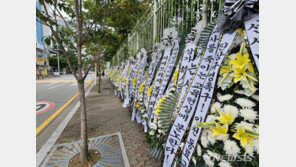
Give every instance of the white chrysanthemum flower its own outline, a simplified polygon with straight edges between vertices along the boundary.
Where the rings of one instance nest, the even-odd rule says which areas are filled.
[[[244,148],[245,150],[245,154],[247,154],[253,157],[254,153],[253,154],[254,150],[254,147],[248,143],[247,142]]]
[[[207,149],[209,142],[207,138],[206,135],[203,135],[207,132],[204,131],[202,136],[201,137],[201,143],[205,149],[206,147]]]
[[[197,145],[197,155],[200,156],[202,155],[201,146],[199,145]]]
[[[224,141],[228,139],[229,137],[228,133],[227,135],[220,135],[222,134],[215,136],[216,139],[222,141]]]
[[[218,164],[219,166],[220,167],[232,167],[230,163],[226,161],[222,161]]]
[[[149,135],[154,135],[155,133],[154,129],[153,131],[152,129],[149,133]]]
[[[239,112],[238,113],[238,108],[232,105],[224,105],[222,109],[225,114],[229,114],[227,113],[231,112],[231,115],[236,118],[237,117]]]
[[[196,164],[196,158],[194,157],[193,156],[192,160],[194,164],[195,166]]]
[[[245,122],[247,120],[251,122],[254,122],[257,118],[257,112],[252,109],[248,108],[243,108],[245,109],[240,109],[240,115],[244,118]]]
[[[223,148],[227,155],[231,155],[235,156],[239,155],[237,154],[240,153],[240,149],[237,145],[236,142],[230,140],[226,140],[225,142],[224,140],[224,146]]]
[[[257,105],[252,101],[244,98],[239,98],[235,100],[235,103],[239,104],[242,108],[243,107],[251,108]]]
[[[221,108],[222,104],[218,102],[216,102],[212,104],[211,109],[211,113],[215,113],[215,107],[219,110]]]
[[[257,95],[253,95],[251,96],[254,100],[259,101],[259,96]]]
[[[259,139],[258,138],[254,138],[253,140],[252,138],[253,146],[257,154],[259,154]]]
[[[215,137],[211,137],[210,134],[208,134],[207,139],[211,144],[212,145],[214,145],[216,142],[217,138]]]
[[[255,130],[253,128],[253,124],[248,123],[244,121],[240,121],[242,122],[236,124],[236,128],[240,127],[244,129]]]
[[[206,122],[209,123],[213,122],[216,118],[214,115],[208,115],[206,119]]]
[[[209,150],[207,150],[207,154],[211,157],[212,157],[217,160],[219,161],[221,156],[222,155],[220,155]]]
[[[150,123],[150,128],[154,130],[158,129],[157,128],[157,127],[156,123],[152,122],[154,123]]]
[[[235,90],[234,93],[242,95],[246,94],[245,93],[245,91],[243,90]]]
[[[219,92],[217,95],[218,100],[221,102],[227,101],[231,99],[231,98],[234,96],[229,94],[223,95],[222,96]]]
[[[211,159],[209,155],[205,154],[204,153],[203,158],[205,162],[209,167],[213,167],[214,165],[214,163]]]

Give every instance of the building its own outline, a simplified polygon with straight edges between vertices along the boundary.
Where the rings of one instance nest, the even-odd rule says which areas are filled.
[[[41,22],[40,24],[40,20],[36,15],[36,77],[38,78],[42,78],[48,76],[49,62],[48,58],[47,57],[47,52],[46,47],[43,40],[44,34],[44,27]],[[42,11],[41,6],[37,0],[36,3],[36,8]]]

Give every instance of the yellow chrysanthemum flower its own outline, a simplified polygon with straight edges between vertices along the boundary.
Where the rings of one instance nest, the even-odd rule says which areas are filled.
[[[144,91],[144,87],[145,83],[144,81],[140,86],[138,90],[139,92],[143,92]]]
[[[240,35],[241,36],[245,35],[244,34],[242,29],[237,29],[237,31]]]
[[[126,76],[124,79],[124,83],[127,85],[128,84],[128,80]]]
[[[148,74],[147,75],[146,73],[145,78],[148,78]]]
[[[222,135],[224,136],[227,135],[228,127],[228,125],[224,125],[222,126],[218,123],[216,123],[216,127],[211,127],[211,131],[212,130],[210,135],[213,137],[213,136]]]
[[[236,59],[234,59],[230,60],[230,63],[235,66],[238,67],[242,68],[244,66],[248,63],[250,62],[249,55],[248,53],[247,53],[242,56],[242,55],[241,53],[237,53],[237,55]]]
[[[228,66],[222,66],[220,71],[220,75],[231,72],[232,71],[233,71],[231,64],[226,65]]]
[[[177,82],[178,78],[179,69],[177,69],[174,73],[173,77],[175,82]]]
[[[136,76],[132,81],[133,85],[136,85],[137,81],[137,80]]]
[[[153,88],[153,86],[151,85],[148,90],[147,94],[150,98]]]
[[[223,124],[227,125],[231,125],[234,121],[235,117],[232,117],[231,113],[230,111],[227,115],[225,114],[223,113],[225,112],[220,112],[220,117],[216,119],[218,120]]]
[[[234,78],[235,83],[236,83],[241,80],[244,79],[242,80],[246,80],[246,66],[245,66],[241,68],[237,67],[233,68],[234,72],[232,75]]]
[[[158,109],[154,110],[155,115],[158,115],[160,111],[161,110]]]
[[[238,127],[237,130],[237,132],[232,136],[235,138],[239,140],[240,140],[242,146],[244,147],[246,144],[247,143],[251,144],[249,145],[253,145],[253,144],[251,140],[256,137],[250,135],[246,133],[244,129],[242,127]]]
[[[136,107],[140,110],[141,110],[141,107],[140,103],[136,103]]]

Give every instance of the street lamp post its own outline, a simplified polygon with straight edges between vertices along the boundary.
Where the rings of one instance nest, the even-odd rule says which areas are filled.
[[[59,56],[59,51],[57,51],[57,55],[58,63],[58,75],[60,75],[60,69]]]

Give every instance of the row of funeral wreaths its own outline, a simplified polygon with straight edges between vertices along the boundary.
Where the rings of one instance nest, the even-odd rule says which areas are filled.
[[[132,119],[143,125],[145,134],[145,141],[151,145],[150,154],[157,159],[163,159],[163,167],[172,166],[258,166],[259,162],[259,93],[258,89],[259,59],[259,20],[258,13],[254,12],[251,15],[249,10],[255,11],[257,0],[253,5],[247,4],[237,12],[248,12],[248,14],[242,13],[227,13],[229,6],[224,5],[218,20],[210,23],[204,28],[200,22],[195,26],[187,36],[185,50],[179,50],[178,32],[173,28],[165,29],[161,44],[156,44],[152,53],[148,56],[144,48],[138,53],[136,59],[130,58],[119,66],[112,67],[106,70],[107,75],[115,87],[114,94],[124,99],[123,107],[132,107]]]

